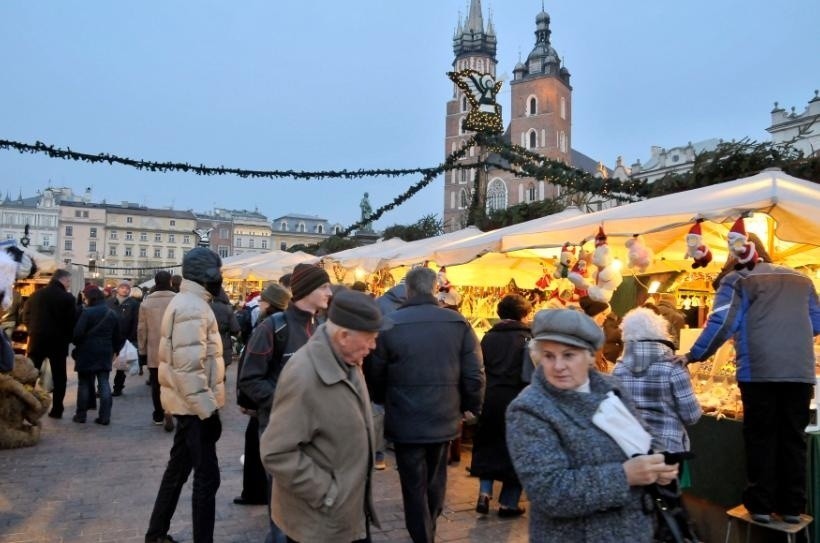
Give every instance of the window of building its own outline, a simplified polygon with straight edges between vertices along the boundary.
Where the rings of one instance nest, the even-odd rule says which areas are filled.
[[[97,250],[97,242],[95,241],[89,241],[89,252],[96,252]]]
[[[187,245],[190,244],[190,235],[184,235],[183,238],[183,244]]]
[[[229,236],[229,232],[227,228],[220,228],[219,231],[219,236],[222,238],[228,238]]]
[[[81,211],[79,210],[75,210],[74,215],[76,217],[81,217]]]
[[[89,212],[87,211],[83,211],[82,213],[82,217],[84,218],[88,218],[89,216]]]
[[[537,113],[537,101],[535,97],[531,97],[529,100],[529,115],[536,115]]]
[[[466,96],[462,96],[461,105],[461,112],[466,112],[468,108],[468,101]]]
[[[44,235],[42,239],[42,246],[45,248],[50,247],[50,238],[48,235]]]
[[[110,246],[108,255],[111,256],[117,256],[117,248],[114,246]]]
[[[537,148],[537,134],[535,130],[531,130],[528,135],[528,147],[529,149],[533,149]]]
[[[280,250],[285,251],[287,248],[287,243],[285,242],[281,242],[280,245]]]
[[[148,236],[147,232],[140,232],[139,240],[143,242],[148,241]]]
[[[64,240],[64,250],[69,251],[71,251],[73,248],[73,244],[72,240],[66,239],[68,240]]]
[[[250,248],[254,248],[255,246],[255,240],[252,238],[249,239],[248,247]]]
[[[132,255],[132,247],[128,246],[126,246],[124,256],[129,257],[133,256]]]
[[[531,183],[528,188],[527,193],[529,203],[530,202],[532,202],[536,200],[537,194],[535,185]]]
[[[316,227],[316,232],[319,234],[323,234],[324,232],[324,227],[322,224],[318,224]]]
[[[235,246],[241,248],[242,246],[242,238],[236,237],[235,238]]]
[[[562,152],[566,153],[567,151],[567,140],[566,135],[564,131],[560,131],[559,142],[559,147],[561,151]]]
[[[171,243],[175,243],[175,234],[173,233],[169,233],[168,236],[168,242]]]
[[[72,236],[73,236],[73,226],[65,226],[65,236],[69,237]]]
[[[218,253],[221,258],[225,258],[228,257],[229,253],[229,249],[228,247],[224,245],[220,245],[219,247],[218,245]]]
[[[133,239],[133,232],[131,231],[126,231],[125,240],[132,241]]]
[[[142,258],[146,258],[147,256],[147,248],[143,247],[140,247],[139,252],[139,256]]]
[[[127,217],[126,218],[126,223],[130,224],[133,223],[133,218],[129,216]]]
[[[161,233],[155,233],[154,240],[156,242],[160,242],[162,241],[162,237]]]
[[[98,232],[96,227],[91,227],[89,230],[89,237],[93,238],[97,238],[97,232]]]
[[[469,200],[467,192],[464,188],[459,191],[459,208],[461,209],[465,209],[469,207]]]
[[[174,259],[175,257],[175,249],[173,248],[169,248],[168,251],[168,258],[170,259]]]
[[[268,247],[268,245],[267,240],[262,239],[260,244],[262,249],[267,249]]]
[[[489,183],[487,191],[487,202],[486,207],[488,212],[495,210],[502,210],[507,208],[507,189],[503,180],[499,178],[495,178]]]
[[[334,228],[334,234],[338,234],[342,232],[342,228],[338,225],[337,224]]]
[[[298,232],[300,232],[304,233],[306,230],[305,223],[303,222],[299,222],[297,228]]]
[[[561,96],[560,101],[560,115],[561,119],[566,119],[567,115],[566,106],[566,98]]]
[[[281,221],[280,226],[280,231],[287,231],[288,229],[288,225],[287,221]]]
[[[159,248],[154,248],[153,254],[154,256],[154,258],[161,258],[161,249]]]
[[[172,219],[171,221],[170,219],[170,226],[174,226],[176,225],[176,221]]]

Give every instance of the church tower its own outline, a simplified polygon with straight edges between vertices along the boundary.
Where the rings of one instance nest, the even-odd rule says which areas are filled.
[[[459,71],[470,68],[482,73],[488,73],[496,77],[496,50],[497,42],[491,18],[485,28],[483,19],[480,0],[471,0],[469,12],[465,20],[459,19],[453,38],[453,48],[454,54],[453,71]],[[474,171],[469,169],[446,171],[444,185],[444,225],[449,230],[455,230],[462,227],[464,213],[470,204]],[[470,108],[468,101],[463,91],[453,84],[452,99],[446,103],[445,157],[457,150],[473,134],[462,129],[462,123]],[[460,162],[465,165],[476,161],[475,148],[471,148],[469,154]]]
[[[509,82],[511,102],[508,106],[511,118],[503,137],[510,143],[518,145],[547,158],[573,165],[573,152],[571,145],[572,109],[570,75],[550,41],[550,15],[543,10],[536,16],[535,43],[525,62],[518,62],[513,71],[513,80]],[[463,26],[460,21],[454,37],[454,71],[470,68],[496,76],[496,37],[491,20],[484,30],[479,0],[471,0],[469,16]],[[487,210],[502,209],[523,203],[558,197],[558,188],[543,181],[517,177],[504,170],[487,170],[484,184]],[[449,231],[463,227],[471,198],[474,170],[458,170],[446,172],[444,190],[444,226]],[[461,128],[461,122],[469,110],[469,104],[461,91],[454,85],[452,98],[447,104],[445,157],[456,150],[470,135]],[[461,163],[478,162],[473,150]]]

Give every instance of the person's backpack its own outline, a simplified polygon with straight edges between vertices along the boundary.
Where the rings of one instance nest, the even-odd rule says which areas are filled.
[[[252,314],[252,307],[246,306],[237,312],[236,316],[240,329],[240,338],[243,344],[247,344],[248,339],[249,339],[253,329]]]
[[[278,312],[271,315],[267,318],[272,320],[274,335],[274,341],[273,360],[280,360],[286,351],[288,337],[287,322],[284,312]],[[237,404],[241,407],[255,410],[259,407],[240,390],[237,383]],[[244,363],[244,359],[247,342],[245,342],[239,357],[237,372],[237,382],[242,370]]]

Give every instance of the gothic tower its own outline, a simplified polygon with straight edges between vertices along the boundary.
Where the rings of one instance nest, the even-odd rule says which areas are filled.
[[[571,96],[570,75],[550,41],[550,17],[543,9],[536,17],[535,43],[525,62],[518,62],[513,71],[513,80],[509,82],[511,101],[509,105],[510,122],[503,137],[510,143],[520,145],[547,158],[573,165],[573,152],[571,146]],[[470,13],[464,25],[459,23],[454,40],[454,70],[470,67],[496,76],[496,36],[491,22],[483,29],[480,0],[471,0]],[[490,169],[481,189],[486,190],[486,210],[505,208],[522,203],[558,197],[558,188],[543,181],[517,177],[505,171]],[[472,190],[473,170],[450,171],[445,175],[444,202],[444,225],[449,232],[464,226]],[[461,119],[465,116],[469,106],[461,91],[454,85],[453,98],[447,104],[446,139],[445,157],[470,136],[461,129]],[[478,158],[471,154],[462,163],[476,162]]]
[[[465,20],[459,21],[453,37],[453,72],[471,68],[482,73],[488,73],[496,77],[496,38],[491,18],[485,28],[482,13],[480,0],[471,0],[469,12]],[[446,171],[444,185],[444,225],[449,230],[455,230],[463,226],[464,214],[470,203],[474,173],[472,169]],[[446,104],[445,158],[457,150],[472,135],[462,129],[462,123],[469,110],[469,104],[463,92],[453,83],[452,99]],[[460,162],[468,164],[476,161],[475,148],[471,148],[469,154]]]

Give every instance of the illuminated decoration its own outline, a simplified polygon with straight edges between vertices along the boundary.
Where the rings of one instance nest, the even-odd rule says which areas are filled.
[[[471,107],[462,125],[464,129],[480,133],[497,134],[503,132],[503,124],[500,104],[496,102],[496,97],[502,85],[502,81],[496,81],[492,74],[482,73],[472,69],[466,69],[456,72],[448,72],[448,76],[465,95]]]

